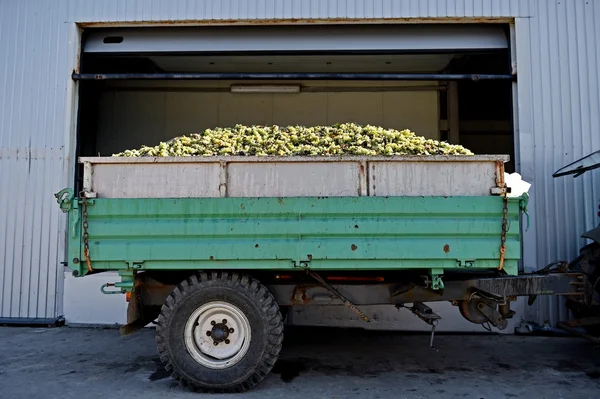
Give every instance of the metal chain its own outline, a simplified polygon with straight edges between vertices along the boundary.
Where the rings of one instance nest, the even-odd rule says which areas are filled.
[[[502,270],[504,266],[505,257],[506,249],[505,242],[506,244],[506,234],[508,231],[508,222],[507,218],[508,212],[508,198],[505,193],[503,200],[502,223],[501,239],[500,254],[500,264],[497,270]]]
[[[358,307],[346,298],[338,291],[330,285],[320,276],[318,274],[307,269],[307,273],[321,284],[325,288],[331,292],[339,298],[344,304],[347,307],[357,314],[362,320],[366,322],[370,322],[369,317],[362,312]]]
[[[83,208],[83,226],[84,234],[83,232],[84,248],[84,255],[86,259],[87,267],[89,271],[92,271],[91,261],[89,253],[89,249],[88,216],[88,210],[87,197],[85,193],[83,193],[83,198],[82,202]]]

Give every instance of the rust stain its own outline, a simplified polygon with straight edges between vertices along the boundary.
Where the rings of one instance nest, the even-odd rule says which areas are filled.
[[[505,188],[506,184],[505,185],[504,174],[504,163],[501,161],[497,161],[495,162],[496,166],[496,182],[498,187],[501,188]]]
[[[299,304],[298,301],[298,296],[300,296],[302,303],[303,304],[307,304],[309,301],[308,295],[306,294],[306,290],[313,287],[320,287],[320,285],[316,284],[299,284],[294,287],[291,298],[292,305],[296,305]]]
[[[284,203],[282,198],[278,198],[278,201],[279,205],[283,205]]]
[[[358,248],[355,244],[352,244],[351,246],[351,250],[354,251]]]
[[[209,258],[210,260],[214,260],[214,256],[210,256]]]
[[[301,24],[383,24],[412,23],[446,23],[450,22],[471,23],[514,23],[514,18],[510,17],[436,17],[412,18],[406,17],[404,18],[333,18],[311,19],[302,18],[270,19],[258,19],[254,20],[246,19],[224,19],[202,20],[185,19],[177,20],[150,21],[86,22],[80,22],[76,24],[81,28],[116,27],[120,28],[129,27],[175,26],[196,26],[209,25],[216,26],[239,25],[278,25]]]
[[[259,248],[259,244],[255,244],[255,248]]]
[[[354,225],[354,227],[356,230],[359,226],[358,225]]]
[[[306,290],[302,290],[302,293],[301,298],[303,303],[306,304],[308,301],[308,297],[306,293]]]
[[[449,253],[450,252],[450,248],[448,244],[446,244],[445,246],[444,244],[443,250],[445,253]]]
[[[313,257],[312,254],[308,254],[307,256],[308,260],[312,260]]]
[[[244,204],[241,204],[240,207],[243,211],[245,208]]]

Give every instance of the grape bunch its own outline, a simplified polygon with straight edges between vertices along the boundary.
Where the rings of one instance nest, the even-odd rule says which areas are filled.
[[[474,155],[471,151],[459,145],[453,145],[446,142],[423,138],[408,130],[397,130],[368,125],[364,126],[352,123],[344,123],[330,126],[267,126],[255,125],[249,126],[237,125],[232,128],[221,128],[207,129],[203,132],[180,136],[154,146],[143,146],[138,149],[124,151],[113,155],[117,157],[142,157],[147,156],[158,157],[207,156],[320,156],[343,155],[389,156],[396,155]]]

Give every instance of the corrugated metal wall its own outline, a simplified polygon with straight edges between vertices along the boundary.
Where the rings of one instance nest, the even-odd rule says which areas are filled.
[[[580,234],[598,224],[597,207],[600,200],[600,179],[597,171],[574,179],[570,176],[553,179],[551,174],[561,167],[593,151],[600,149],[600,96],[600,2],[579,0],[569,1],[550,1],[538,0],[530,18],[516,19],[518,78],[518,112],[521,173],[533,184],[533,194],[531,198],[532,228],[527,237],[526,248],[536,248],[527,254],[526,266],[530,268],[540,267],[554,260],[570,260],[577,256],[579,248],[587,242],[579,238]],[[541,297],[531,317],[539,322],[547,320],[552,324],[568,316],[559,298]]]
[[[0,236],[1,316],[52,316],[61,311],[60,300],[55,301],[55,293],[60,291],[63,270],[57,266],[63,255],[63,218],[54,204],[52,194],[70,182],[68,166],[72,164],[73,142],[74,85],[69,76],[76,63],[78,34],[75,23],[117,23],[209,20],[224,23],[234,20],[375,20],[432,19],[449,17],[453,21],[465,22],[490,18],[515,17],[518,70],[518,110],[520,171],[533,185],[531,210],[532,224],[526,238],[525,266],[531,270],[553,260],[573,258],[582,244],[579,234],[596,223],[594,204],[600,197],[600,189],[591,177],[551,179],[553,171],[579,157],[600,147],[600,72],[599,37],[600,3],[589,0],[552,1],[548,0],[329,0],[235,0],[209,1],[177,0],[168,2],[159,0],[22,0],[0,3],[0,77],[0,170],[2,192],[0,196]],[[534,318],[557,320],[558,299],[539,302]]]
[[[68,1],[62,0],[58,2],[67,3],[72,6],[70,15],[79,21],[93,22],[120,21],[160,21],[167,20],[176,21],[209,20],[231,21],[242,20],[312,20],[383,19],[465,17],[526,17],[530,15],[530,4],[536,4],[537,0],[282,0],[174,0],[170,1],[156,0],[132,0],[128,1],[106,0]]]
[[[53,194],[67,185],[65,162],[70,146],[70,131],[72,88],[70,77],[74,59],[71,34],[76,31],[75,27],[65,23],[66,4],[37,1],[1,1],[0,6],[0,127],[0,317],[53,317],[62,312],[62,287],[64,276],[58,262],[63,261],[64,235],[64,220],[53,202]]]

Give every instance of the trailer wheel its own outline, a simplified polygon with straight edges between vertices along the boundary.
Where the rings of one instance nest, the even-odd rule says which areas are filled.
[[[283,338],[283,324],[277,303],[269,291],[256,280],[248,276],[235,273],[208,272],[194,275],[178,285],[164,303],[158,320],[156,340],[161,360],[165,368],[176,381],[196,392],[243,392],[258,384],[272,369],[279,355]]]

